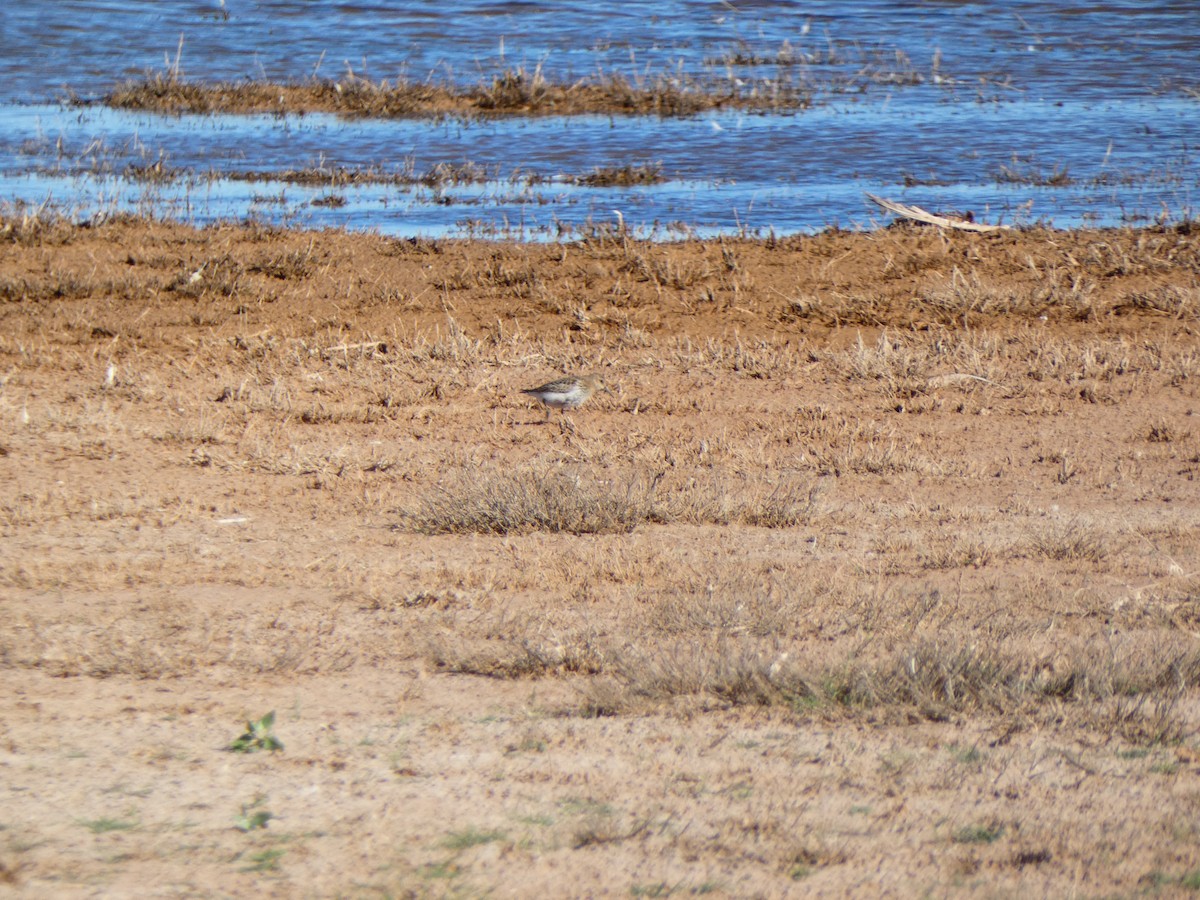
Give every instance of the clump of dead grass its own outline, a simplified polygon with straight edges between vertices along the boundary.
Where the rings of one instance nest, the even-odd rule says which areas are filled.
[[[1200,317],[1200,289],[1171,285],[1144,291],[1132,292],[1118,308],[1123,311],[1146,311],[1163,314],[1175,319],[1186,320],[1193,320]]]
[[[425,659],[440,671],[498,678],[535,678],[553,675],[581,674],[594,676],[605,670],[608,648],[594,631],[586,627],[557,633],[540,627],[532,634],[527,628],[502,628],[484,640],[464,640],[461,636],[449,633],[438,634],[428,639],[425,645]]]
[[[1066,522],[1053,523],[1034,532],[1029,539],[1029,549],[1033,555],[1056,561],[1099,563],[1118,548],[1104,532],[1077,519]],[[1065,483],[1064,469],[1059,474],[1060,483]]]
[[[401,513],[402,527],[424,534],[522,534],[534,532],[585,534],[626,533],[643,524],[738,524],[776,528],[791,527],[810,520],[817,513],[822,487],[805,479],[792,479],[769,486],[751,485],[728,478],[689,479],[681,483],[666,478],[666,473],[635,473],[606,480],[580,471],[550,470],[534,467],[509,472],[480,473],[436,488]]]
[[[577,184],[590,187],[614,186],[625,187],[659,184],[665,181],[661,164],[629,164],[619,167],[598,167],[589,174],[575,177],[571,180]]]
[[[825,484],[805,477],[791,477],[773,484],[749,482],[728,477],[712,476],[707,478],[693,477],[681,484],[666,482],[656,493],[651,515],[651,521],[664,524],[672,523],[731,525],[735,524],[771,528],[789,528],[809,522],[818,515]]]
[[[207,83],[186,81],[175,71],[159,72],[121,85],[100,99],[110,107],[175,113],[258,112],[328,112],[353,118],[439,118],[449,116],[474,117],[504,115],[576,115],[594,113],[629,115],[687,116],[714,109],[793,110],[811,106],[811,90],[786,76],[749,82],[731,77],[681,77],[677,71],[646,75],[632,81],[617,72],[571,82],[551,81],[539,67],[506,69],[469,86],[402,79],[374,82],[351,74],[341,79],[280,83],[266,81]]]
[[[38,669],[60,677],[106,677],[127,676],[142,679],[184,677],[205,668],[219,667],[242,673],[340,672],[353,664],[358,654],[349,636],[340,634],[337,610],[310,620],[280,610],[240,621],[217,620],[206,614],[199,605],[167,598],[149,600],[141,616],[107,614],[108,623],[76,622],[74,616],[28,615],[22,627],[0,636],[0,664],[20,668]]]
[[[1185,692],[1200,686],[1200,653],[1193,648],[1177,648],[1165,655],[1145,646],[1119,654],[1095,645],[1077,646],[1053,660],[1015,645],[954,636],[920,637],[885,654],[851,653],[809,662],[777,640],[759,640],[721,630],[714,636],[694,636],[651,644],[633,642],[608,654],[603,677],[585,689],[588,709],[614,714],[689,698],[704,705],[784,707],[798,713],[837,716],[852,712],[910,711],[935,722],[958,715],[983,713],[1004,716],[1060,715],[1070,709],[1084,725],[1121,734],[1126,739],[1152,743],[1179,741],[1190,731],[1178,702]]]
[[[70,221],[58,211],[50,208],[48,202],[37,205],[20,201],[0,203],[0,244],[9,243],[26,246],[46,245],[59,246],[69,243],[79,235],[80,227]]]
[[[826,407],[801,408],[787,427],[793,442],[801,448],[800,460],[814,467],[818,473],[839,476],[850,473],[857,474],[883,475],[910,472],[928,475],[945,474],[953,468],[952,464],[929,455],[889,427],[865,423],[858,419],[834,414]]]
[[[649,518],[654,486],[634,477],[620,484],[564,472],[544,471],[530,468],[507,476],[491,475],[460,480],[428,493],[411,509],[403,512],[402,519],[406,527],[423,534],[477,533],[482,534],[519,534],[537,531],[585,534],[628,532]]]
[[[931,587],[913,593],[832,573],[780,571],[778,564],[730,572],[690,569],[681,582],[656,587],[643,577],[637,613],[624,616],[619,626],[604,619],[601,606],[579,599],[579,587],[551,579],[543,587],[570,595],[569,613],[556,607],[539,617],[504,612],[478,620],[487,626],[464,634],[460,623],[446,617],[447,628],[427,642],[425,655],[437,669],[515,679],[579,674],[585,715],[625,715],[665,708],[696,710],[760,707],[824,719],[851,717],[945,720],[982,714],[1019,725],[1030,720],[1064,722],[1141,743],[1171,743],[1192,733],[1184,697],[1200,686],[1200,655],[1185,637],[1162,632],[1115,640],[1101,633],[1046,641],[1018,615],[1007,614],[1016,601],[1011,596],[992,598],[992,612]]]

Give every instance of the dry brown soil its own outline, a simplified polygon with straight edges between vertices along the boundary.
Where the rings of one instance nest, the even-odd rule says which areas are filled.
[[[0,894],[27,897],[122,896],[1178,896],[1200,886],[1200,490],[1200,339],[1200,241],[1188,229],[967,235],[912,228],[791,239],[647,245],[618,235],[558,246],[389,240],[378,236],[119,221],[92,228],[7,219],[0,237]],[[609,388],[569,417],[546,417],[520,390],[564,372],[599,372]],[[273,711],[281,752],[231,752],[247,723]]]

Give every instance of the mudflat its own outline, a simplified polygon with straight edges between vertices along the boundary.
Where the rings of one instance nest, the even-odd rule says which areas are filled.
[[[1200,401],[1200,241],[1194,227],[964,234],[914,227],[769,240],[646,243],[616,231],[561,245],[435,241],[228,225],[201,229],[134,218],[91,227],[13,217],[0,222],[0,883],[11,896],[391,896],[1172,895],[1200,886],[1200,581]],[[524,390],[565,375],[592,375],[605,385],[576,410],[546,414]]]

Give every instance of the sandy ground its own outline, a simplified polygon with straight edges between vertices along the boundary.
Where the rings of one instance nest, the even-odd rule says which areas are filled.
[[[19,896],[914,896],[1174,896],[1200,890],[1200,643],[1197,387],[1200,377],[1200,243],[1190,230],[949,235],[917,227],[776,241],[643,244],[616,233],[561,246],[416,241],[235,226],[199,230],[134,220],[87,228],[12,220],[0,224],[0,793],[0,894]],[[608,388],[568,417],[546,417],[521,390],[565,372],[601,372]],[[281,751],[231,752],[248,723],[272,711]]]

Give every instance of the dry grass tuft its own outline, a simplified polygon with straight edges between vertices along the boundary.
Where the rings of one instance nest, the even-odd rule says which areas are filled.
[[[461,477],[447,485],[432,490],[400,515],[403,528],[425,534],[524,534],[534,532],[586,534],[627,533],[642,524],[735,524],[784,529],[810,521],[817,514],[824,485],[804,479],[788,479],[766,487],[722,477],[690,478],[679,484],[661,471],[651,475],[637,473],[607,481],[583,471],[548,471],[532,467],[512,472],[478,473],[472,478]]]
[[[350,117],[403,118],[473,117],[503,115],[574,115],[594,113],[634,115],[687,116],[714,109],[801,109],[811,105],[811,91],[784,74],[773,80],[743,81],[734,77],[682,78],[674,71],[643,77],[634,82],[617,73],[571,82],[557,82],[547,79],[540,67],[508,69],[469,86],[405,80],[372,82],[352,75],[337,81],[315,79],[304,82],[197,83],[183,80],[174,72],[158,73],[120,86],[101,100],[110,107],[178,113],[249,112],[329,112]]]
[[[0,245],[9,243],[25,246],[61,246],[69,243],[79,234],[79,229],[64,216],[48,208],[47,203],[37,206],[23,202],[7,202],[0,202]]]
[[[520,534],[538,531],[587,534],[628,532],[650,518],[654,485],[633,477],[621,485],[592,478],[581,473],[547,472],[531,467],[505,476],[495,474],[464,478],[429,493],[412,509],[401,514],[405,527],[424,534]]]
[[[878,659],[851,650],[838,657],[809,664],[784,648],[787,642],[760,640],[722,630],[714,637],[695,634],[688,640],[673,640],[657,645],[631,644],[606,654],[605,676],[586,690],[585,709],[610,715],[689,697],[723,706],[780,706],[799,713],[838,716],[850,711],[907,710],[937,722],[955,715],[983,713],[1002,716],[1061,715],[1064,703],[1078,708],[1078,714],[1091,725],[1146,744],[1178,742],[1192,732],[1178,701],[1184,692],[1200,686],[1200,653],[1193,648],[1180,649],[1164,658],[1145,648],[1116,656],[1094,645],[1079,646],[1055,665],[1025,649],[950,637],[921,638]]]
[[[1077,520],[1052,524],[1039,530],[1030,537],[1029,546],[1034,555],[1057,561],[1078,561],[1098,563],[1114,552],[1116,548],[1104,533]],[[1059,482],[1066,483],[1060,472]]]
[[[425,645],[425,657],[431,665],[444,672],[502,678],[533,678],[555,675],[573,674],[596,675],[605,670],[605,653],[597,636],[586,629],[579,633],[565,636],[531,632],[527,629],[514,629],[510,640],[465,641],[460,635],[446,634],[430,638]]]
[[[154,598],[140,611],[148,615],[121,617],[102,625],[76,621],[78,614],[71,611],[57,621],[28,619],[25,626],[0,640],[0,661],[9,666],[39,669],[60,677],[107,677],[124,676],[147,679],[187,676],[211,667],[222,667],[242,674],[335,672],[346,669],[355,661],[356,651],[351,642],[340,634],[336,612],[326,614],[316,621],[303,621],[283,610],[251,616],[248,621],[223,621],[207,615],[199,604],[166,598]]]
[[[659,184],[666,180],[663,175],[661,164],[629,164],[624,166],[598,167],[588,174],[574,177],[572,181],[578,184],[591,187],[614,186],[626,187]]]

